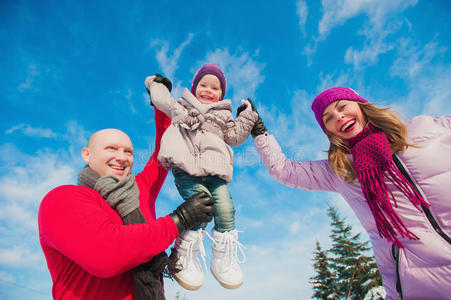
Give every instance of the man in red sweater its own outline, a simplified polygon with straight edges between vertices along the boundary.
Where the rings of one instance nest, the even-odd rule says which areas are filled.
[[[63,185],[52,190],[44,198],[40,206],[38,220],[41,246],[45,255],[53,283],[52,294],[54,299],[135,299],[135,292],[131,270],[148,261],[169,247],[176,237],[184,231],[200,223],[210,221],[215,210],[211,198],[205,195],[200,195],[182,203],[174,212],[166,216],[156,219],[155,208],[155,200],[168,173],[156,160],[160,145],[161,137],[171,120],[162,112],[155,110],[156,135],[155,151],[142,171],[130,179],[139,192],[139,209],[147,222],[142,224],[124,225],[123,220],[117,210],[112,208],[96,189],[80,185]],[[122,131],[115,129],[105,129],[92,134],[87,147],[82,149],[82,157],[96,176],[103,178],[108,175],[112,175],[120,181],[129,177],[133,162],[133,148],[129,137]]]

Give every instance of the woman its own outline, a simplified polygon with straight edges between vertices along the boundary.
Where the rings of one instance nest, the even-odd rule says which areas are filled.
[[[274,178],[287,186],[310,190],[320,190],[340,193],[352,208],[369,235],[388,299],[448,299],[451,291],[451,116],[435,118],[427,116],[417,116],[405,126],[391,109],[376,107],[351,89],[344,87],[336,87],[324,91],[313,100],[312,108],[316,119],[330,141],[327,161],[291,161],[283,154],[279,145],[273,136],[268,134],[260,117],[255,124],[252,132],[255,146],[266,167]]]

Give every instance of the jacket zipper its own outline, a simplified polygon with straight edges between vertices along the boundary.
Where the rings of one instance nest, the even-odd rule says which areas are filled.
[[[450,244],[451,244],[451,238],[442,230],[433,216],[429,209],[423,206],[422,207],[422,208],[427,218],[434,229],[442,238]],[[411,184],[420,195],[421,195],[420,191],[419,190],[410,177],[404,167],[399,160],[395,154],[393,154],[393,160],[398,168],[405,177]]]
[[[396,263],[396,271],[397,275],[396,279],[397,279],[396,285],[396,289],[398,293],[398,295],[401,300],[403,299],[401,283],[400,279],[399,268],[399,256],[400,250],[398,247],[397,248],[393,242],[392,247],[392,255]]]
[[[437,222],[428,208],[422,205],[422,209],[430,223],[436,232],[446,241],[451,245],[451,239],[440,227]],[[399,255],[400,249],[393,244],[392,247],[392,254],[394,258],[396,263],[397,279],[396,288],[399,295],[400,299],[403,299],[402,290],[399,271]],[[398,158],[394,153],[392,156],[394,162],[398,168],[404,176],[411,184],[417,192],[421,195],[420,191],[415,184]]]

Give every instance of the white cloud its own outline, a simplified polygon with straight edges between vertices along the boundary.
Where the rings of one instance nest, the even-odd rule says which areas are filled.
[[[390,75],[397,76],[413,80],[425,70],[431,62],[433,58],[442,53],[447,49],[439,47],[435,40],[430,41],[422,47],[416,45],[412,39],[408,38],[400,38],[397,49],[397,57],[390,69]]]
[[[86,141],[85,135],[86,131],[75,122],[68,122],[66,126],[66,132],[60,136],[69,144],[68,149],[40,149],[35,155],[27,155],[11,144],[1,145],[0,150],[2,157],[2,163],[5,167],[2,171],[0,177],[0,207],[0,222],[1,234],[0,265],[11,267],[22,267],[26,266],[40,268],[45,265],[42,252],[39,248],[38,224],[37,219],[39,205],[43,197],[52,189],[63,184],[75,184],[77,170],[81,167],[79,155],[80,147],[77,152],[71,149],[80,143]]]
[[[296,11],[299,18],[299,25],[302,32],[305,38],[306,34],[305,25],[307,20],[308,14],[308,8],[306,2],[302,0],[298,0],[296,4]]]
[[[15,282],[15,278],[10,274],[2,271],[0,271],[0,280],[6,282],[11,283]]]
[[[18,130],[22,130],[24,128],[25,124],[24,123],[20,123],[22,124],[16,125],[10,128],[5,131],[5,135],[6,133],[7,135],[12,133]]]
[[[134,115],[137,112],[135,107],[134,107],[132,99],[133,95],[132,89],[128,88],[125,91],[121,90],[113,90],[108,92],[111,94],[116,94],[125,99],[126,100],[130,110]],[[148,95],[147,93],[147,97],[149,97]]]
[[[451,64],[447,63],[441,63],[440,59],[447,49],[438,45],[435,38],[423,46],[421,46],[410,38],[402,38],[397,49],[397,57],[390,69],[390,75],[403,79],[406,83],[409,91],[405,98],[397,100],[397,109],[410,118],[419,114],[436,115],[434,116],[451,114],[451,103],[449,100],[451,97],[451,87],[449,83],[451,80]]]
[[[375,1],[367,0],[334,0],[321,0],[324,13],[318,25],[319,36],[327,35],[335,26],[343,25],[346,21],[364,11],[364,8],[370,6],[368,5]]]
[[[84,127],[80,125],[77,121],[69,121],[65,124],[66,126],[66,131],[64,135],[64,139],[68,141],[70,143],[70,147],[74,145],[78,147],[80,152],[82,147],[86,145],[87,145],[88,139],[91,133],[93,132],[90,133],[84,129]]]
[[[190,86],[188,87],[183,86],[181,82],[179,81],[174,84],[174,81],[173,83],[173,87],[171,93],[171,94],[174,99],[179,99],[182,95],[185,88],[191,89],[190,88]]]
[[[56,186],[73,182],[75,175],[75,171],[73,167],[64,162],[60,162],[61,158],[54,154],[46,152],[42,152],[35,156],[28,157],[21,155],[26,159],[19,164],[13,167],[5,174],[0,177],[0,189],[2,193],[0,197],[0,202],[3,208],[0,212],[0,220],[7,224],[9,228],[18,232],[24,231],[30,233],[37,231],[37,209],[40,202],[47,192]]]
[[[164,184],[164,186],[161,191],[161,193],[169,198],[170,200],[175,201],[179,203],[181,203],[183,200],[180,195],[174,183],[174,179],[172,175],[172,173],[168,174],[168,177]]]
[[[5,131],[5,134],[11,134],[17,131],[18,131],[25,135],[33,137],[50,138],[56,138],[57,134],[52,131],[51,129],[35,127],[32,127],[28,124],[22,123],[17,125],[16,125]]]
[[[40,72],[35,64],[30,64],[27,69],[27,76],[24,82],[20,83],[18,87],[19,92],[22,92],[26,90],[31,89],[33,84],[36,77],[39,76]]]
[[[87,145],[89,137],[94,132],[89,132],[82,126],[76,121],[70,121],[66,122],[66,131],[63,135],[63,139],[68,142],[68,147],[61,152],[64,153],[63,159],[64,158],[68,157],[76,167],[77,170],[81,169],[81,167],[84,163],[80,158],[81,153],[81,149]]]
[[[406,19],[398,20],[398,16],[392,17],[387,16],[386,19],[376,22],[370,18],[370,22],[364,25],[362,29],[357,34],[365,36],[365,40],[360,48],[349,47],[347,50],[344,57],[346,63],[351,64],[357,69],[363,65],[375,65],[378,61],[378,57],[394,49],[398,44],[397,40],[390,40],[390,36],[392,36],[400,30],[404,24],[410,25]]]
[[[232,98],[234,104],[238,105],[240,100],[249,97],[254,97],[254,94],[259,85],[264,81],[264,76],[261,74],[265,64],[260,63],[252,58],[258,56],[258,51],[252,56],[246,52],[240,51],[236,54],[230,54],[228,47],[223,49],[216,49],[215,51],[207,53],[205,59],[199,63],[193,73],[204,64],[215,63],[224,72],[227,82],[227,87],[226,98]],[[229,94],[232,89],[233,95]]]
[[[269,107],[257,103],[257,109],[270,134],[272,134],[280,144],[285,155],[292,160],[316,159],[316,154],[322,154],[322,151],[328,149],[327,138],[316,123],[313,113],[310,108],[312,100],[317,94],[308,93],[304,90],[295,90],[289,102],[290,104],[288,111],[282,111],[278,105],[274,104]],[[331,79],[328,81],[337,80],[345,80],[340,77],[337,79]]]
[[[363,13],[367,16],[372,26],[380,28],[386,26],[387,17],[388,18],[401,12],[410,6],[415,6],[418,0],[386,0],[382,1],[364,0],[322,0],[322,5],[324,13],[318,25],[318,30],[320,35],[327,35],[334,27],[342,25],[352,18]]]
[[[315,53],[317,50],[318,45],[320,41],[321,40],[316,37],[313,37],[311,41],[305,46],[302,52],[302,54],[306,56],[307,60],[307,66],[311,66],[313,62],[313,60],[312,58]]]
[[[378,57],[382,54],[386,53],[394,48],[395,46],[394,44],[385,42],[385,39],[389,33],[388,31],[382,31],[374,33],[372,32],[368,33],[369,39],[365,42],[363,46],[360,50],[353,47],[348,48],[345,54],[344,59],[346,63],[354,65],[357,68],[365,64],[370,65],[377,63]],[[393,31],[394,26],[392,26],[390,31]]]
[[[418,97],[420,101],[423,101],[423,109],[422,114],[430,115],[435,116],[447,115],[451,115],[451,87],[449,83],[451,82],[451,65],[438,68],[435,71],[434,77],[429,77],[425,76],[421,79],[423,80],[419,86],[422,96]],[[427,101],[423,100],[427,99]]]
[[[227,85],[227,93],[226,98],[232,98],[236,105],[242,98],[253,97],[256,89],[262,83],[264,79],[262,72],[264,65],[254,60],[258,55],[258,49],[252,56],[241,50],[237,51],[237,54],[230,54],[229,49],[225,48],[207,52],[203,60],[198,62],[191,70],[193,75],[202,65],[206,64],[215,63],[225,74]],[[170,56],[170,49],[169,42],[164,40],[152,40],[150,45],[156,52],[156,59],[165,76],[169,78],[174,78],[174,74],[178,67],[178,62],[183,51],[191,42],[194,36],[191,32],[185,41],[176,48]],[[185,87],[179,83],[174,84],[171,94],[177,99],[180,94],[181,95]],[[233,91],[233,98],[231,95],[230,91]]]
[[[302,228],[301,222],[298,220],[297,220],[291,224],[289,228],[290,233],[298,233]]]
[[[342,71],[344,72],[332,73],[327,74],[321,73],[319,75],[320,83],[317,89],[318,94],[326,89],[336,86],[349,86],[350,83],[353,82],[353,79],[349,73],[350,72]],[[361,93],[360,89],[355,89],[353,86],[352,88],[356,90],[361,94]]]
[[[379,56],[391,50],[395,47],[396,43],[387,41],[388,37],[399,30],[403,24],[411,26],[410,22],[406,19],[400,19],[399,14],[403,11],[411,6],[416,5],[417,0],[374,1],[370,0],[322,0],[323,15],[318,24],[318,36],[312,38],[304,49],[303,54],[307,56],[308,63],[311,64],[313,55],[318,47],[318,43],[326,39],[329,34],[335,27],[343,25],[350,19],[361,15],[365,15],[368,21],[363,23],[356,33],[365,37],[364,43],[361,48],[353,47],[348,48],[344,56],[345,62],[353,65],[357,68],[366,64],[375,64],[378,60]]]
[[[397,109],[409,118],[421,114],[434,116],[451,115],[451,87],[448,82],[451,82],[451,65],[436,66],[426,71],[407,83],[410,87],[409,92],[397,107]]]
[[[173,52],[171,56],[169,53],[169,42],[164,40],[152,40],[150,44],[152,48],[156,49],[156,59],[161,69],[162,69],[163,75],[169,78],[174,78],[174,74],[178,67],[178,62],[181,55],[185,47],[190,44],[194,36],[191,32],[185,41],[183,41]]]
[[[39,253],[33,252],[27,249],[16,246],[12,247],[14,248],[6,249],[0,249],[0,265],[7,266],[20,266],[35,265],[41,261],[41,254]]]

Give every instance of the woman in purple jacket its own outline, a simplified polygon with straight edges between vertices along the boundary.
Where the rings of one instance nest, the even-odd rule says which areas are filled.
[[[308,190],[339,192],[352,208],[369,235],[388,299],[450,299],[451,289],[451,116],[438,117],[418,116],[405,125],[390,108],[377,108],[348,87],[335,87],[321,93],[313,100],[312,109],[320,126],[330,141],[328,160],[312,161],[291,161],[283,153],[275,138],[268,133],[260,117],[252,130],[256,149],[270,173],[276,180],[288,186]]]

